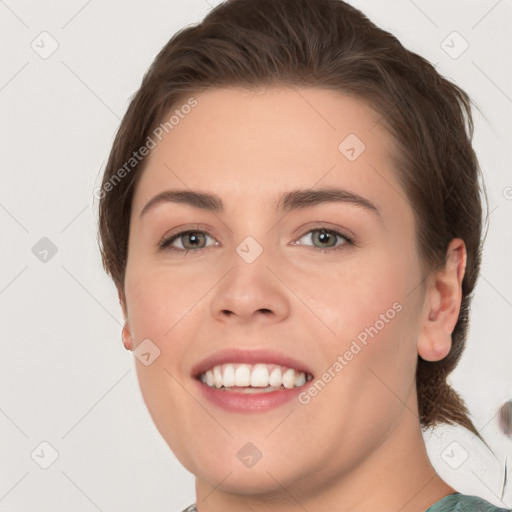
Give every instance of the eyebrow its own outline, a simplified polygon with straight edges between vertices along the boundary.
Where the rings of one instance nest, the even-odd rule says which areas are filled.
[[[282,195],[276,204],[276,211],[288,212],[294,210],[311,207],[323,203],[349,203],[372,212],[380,216],[379,209],[369,200],[359,195],[340,188],[332,187],[318,189],[300,189],[287,192]],[[224,210],[224,205],[222,199],[215,194],[197,191],[187,190],[166,190],[153,197],[141,210],[140,218],[149,210],[158,204],[165,203],[171,203],[186,204],[193,207],[206,210],[217,213],[222,213]]]

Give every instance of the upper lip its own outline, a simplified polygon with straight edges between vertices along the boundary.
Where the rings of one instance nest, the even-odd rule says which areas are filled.
[[[229,363],[238,364],[236,363],[254,364],[258,363],[269,364],[273,364],[297,370],[311,375],[312,373],[308,366],[302,362],[289,356],[273,350],[264,348],[247,350],[248,349],[231,348],[227,348],[212,354],[193,366],[191,373],[193,377],[197,377],[209,370],[218,365]]]

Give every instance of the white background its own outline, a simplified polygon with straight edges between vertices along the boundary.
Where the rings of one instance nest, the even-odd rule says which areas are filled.
[[[0,145],[1,149],[0,228],[1,237],[0,294],[0,512],[29,511],[180,511],[194,500],[193,477],[181,468],[152,423],[138,388],[132,354],[124,349],[120,338],[122,317],[114,286],[103,273],[96,241],[97,202],[93,197],[121,118],[147,67],[171,35],[186,24],[198,22],[216,2],[205,0],[130,2],[118,0],[27,1],[0,0]],[[510,321],[512,310],[511,236],[512,200],[510,152],[512,145],[511,1],[507,0],[355,0],[351,2],[379,25],[395,34],[408,47],[436,64],[440,72],[463,87],[483,112],[476,115],[475,145],[488,187],[490,226],[485,248],[482,274],[476,291],[468,347],[451,381],[466,399],[477,427],[495,452],[496,458],[461,429],[447,428],[426,436],[429,453],[439,473],[460,492],[479,495],[499,505],[506,455],[512,471],[512,443],[498,429],[496,413],[502,402],[512,399]],[[44,264],[31,250],[42,237],[48,237],[59,251]],[[58,43],[57,51],[43,60],[30,44],[51,48],[51,38],[39,35],[46,30]],[[51,449],[41,442],[51,443],[59,458],[46,470],[39,465],[51,462]],[[464,41],[451,32],[456,31],[470,44],[466,52],[454,60]],[[512,486],[503,499],[512,508]],[[453,48],[451,57],[441,47],[444,40]]]

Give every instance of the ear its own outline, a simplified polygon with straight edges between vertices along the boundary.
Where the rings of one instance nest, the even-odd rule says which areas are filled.
[[[428,276],[426,283],[426,289],[420,336],[418,340],[418,353],[425,361],[438,361],[447,356],[450,351],[452,343],[451,335],[458,320],[462,298],[462,281],[465,273],[467,254],[463,240],[456,238],[451,241],[447,249],[446,261],[445,265]]]
[[[120,303],[125,321],[122,331],[122,340],[124,345],[127,350],[133,350],[133,346],[132,342],[131,333],[129,327],[127,309],[125,297],[123,290],[118,289],[118,293],[119,303]]]

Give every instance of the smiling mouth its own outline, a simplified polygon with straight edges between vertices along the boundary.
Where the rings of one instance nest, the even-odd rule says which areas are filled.
[[[258,363],[253,365],[242,363],[228,363],[217,365],[197,376],[200,381],[207,386],[223,391],[228,391],[243,393],[263,393],[286,389],[294,389],[302,386],[307,382],[313,379],[313,375],[292,368],[271,364]]]

